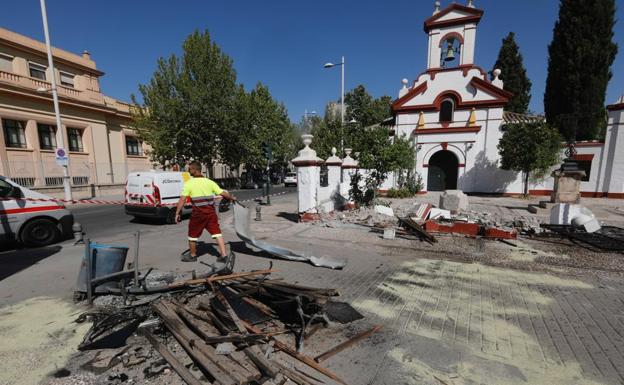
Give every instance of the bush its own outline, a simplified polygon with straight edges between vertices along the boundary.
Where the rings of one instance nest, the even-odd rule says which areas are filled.
[[[403,188],[394,189],[394,188],[389,189],[386,196],[389,198],[401,198],[399,199],[408,198],[414,196],[415,194],[411,192],[408,188],[403,187]]]
[[[410,170],[405,174],[399,172],[398,181],[399,190],[405,189],[411,193],[411,196],[418,194],[424,187],[421,175],[417,172]]]

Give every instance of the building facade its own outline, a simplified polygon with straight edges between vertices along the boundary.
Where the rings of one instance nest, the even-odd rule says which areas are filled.
[[[77,198],[97,195],[122,193],[128,172],[153,168],[147,156],[148,147],[142,143],[130,126],[131,122],[130,105],[105,95],[100,91],[99,78],[105,74],[99,70],[87,51],[78,55],[56,48],[52,49],[56,74],[52,74],[48,65],[45,44],[22,35],[0,28],[0,130],[0,174],[9,177],[24,186],[59,197],[62,193],[63,169],[56,164],[54,151],[63,135],[65,147],[69,154],[69,166],[72,188]],[[56,127],[50,80],[52,76],[56,76],[59,99],[62,127]]]
[[[484,13],[469,0],[467,6],[454,3],[441,10],[437,1],[433,15],[424,21],[424,30],[428,37],[427,69],[409,86],[409,81],[405,78],[398,98],[393,102],[394,128],[395,135],[410,137],[416,149],[415,169],[422,175],[426,191],[438,191],[448,189],[459,189],[471,193],[521,194],[522,190],[521,174],[500,169],[497,145],[503,134],[502,126],[514,115],[503,112],[504,108],[512,94],[505,90],[503,81],[498,78],[500,70],[493,70],[494,80],[489,80],[487,72],[475,64],[475,48],[477,27]],[[587,174],[581,185],[582,195],[587,196],[624,197],[624,168],[615,166],[624,163],[624,136],[624,116],[622,112],[624,99],[608,107],[609,115],[608,129],[605,142],[591,142],[579,143],[577,147],[577,159]],[[548,176],[541,180],[533,181],[530,187],[531,194],[550,195],[554,181]]]

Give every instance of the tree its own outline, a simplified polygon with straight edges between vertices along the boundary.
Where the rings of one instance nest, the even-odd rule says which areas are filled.
[[[183,43],[183,52],[181,58],[173,55],[168,59],[160,58],[155,72],[149,84],[138,86],[143,98],[143,105],[135,109],[135,122],[139,134],[152,148],[151,157],[163,165],[167,161],[185,162],[191,160],[196,160],[208,166],[211,173],[212,165],[220,160],[222,151],[221,144],[230,139],[225,135],[233,113],[236,94],[236,74],[232,66],[232,61],[211,39],[208,31],[200,32],[195,30]],[[133,102],[138,106],[135,97]]]
[[[497,146],[501,159],[501,169],[510,170],[523,173],[524,195],[528,196],[528,183],[530,175],[537,176],[541,176],[545,174],[551,166],[555,164],[559,161],[561,148],[561,137],[556,129],[543,122],[525,123],[509,124],[505,125],[505,131]]]
[[[388,96],[383,96],[377,99],[373,99],[362,84],[358,86],[345,94],[345,100],[346,108],[345,119],[347,123],[353,119],[363,127],[381,123],[385,119],[391,116],[391,103],[392,99]]]
[[[531,82],[528,78],[523,63],[523,59],[518,46],[515,40],[515,34],[511,31],[502,41],[502,45],[499,52],[498,57],[493,69],[501,69],[500,79],[504,81],[504,88],[508,91],[512,92],[513,96],[505,108],[508,111],[519,113],[527,113],[531,95]]]
[[[613,30],[615,23],[615,0],[560,0],[559,18],[554,27],[552,43],[548,47],[549,52],[548,73],[544,98],[544,107],[547,121],[556,126],[566,139],[590,140],[595,139],[602,133],[606,125],[604,104],[607,85],[612,76],[611,67],[617,52],[617,46],[613,41]]]

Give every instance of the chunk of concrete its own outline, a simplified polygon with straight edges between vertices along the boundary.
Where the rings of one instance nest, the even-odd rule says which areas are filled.
[[[468,210],[469,206],[468,196],[464,194],[461,190],[447,190],[440,196],[439,203],[439,208],[451,211],[451,213],[456,213]]]
[[[380,214],[394,217],[394,212],[392,208],[390,207],[379,205],[374,206],[374,208],[375,212]]]
[[[429,216],[429,219],[452,219],[451,211],[449,210],[442,209],[436,208],[431,208]]]
[[[579,214],[578,216],[574,217],[571,221],[572,226],[577,227],[583,228],[587,233],[592,233],[597,231],[601,229],[601,226],[597,219],[591,216],[584,214]]]
[[[585,215],[590,217],[595,218],[594,214],[588,209],[582,205],[566,203],[558,203],[553,206],[550,213],[550,224],[555,225],[571,225],[574,218],[580,215]]]

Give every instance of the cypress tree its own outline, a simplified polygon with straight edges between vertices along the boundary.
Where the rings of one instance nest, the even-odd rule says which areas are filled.
[[[530,92],[532,83],[527,77],[523,62],[523,59],[518,46],[515,40],[515,34],[510,32],[503,40],[494,69],[501,69],[500,79],[504,81],[504,89],[513,93],[514,95],[505,108],[505,110],[518,113],[527,113],[531,96]]]
[[[615,0],[560,0],[559,18],[553,30],[553,39],[549,47],[548,73],[544,98],[544,107],[547,121],[556,126],[566,139],[589,140],[598,138],[602,133],[606,124],[604,103],[607,85],[612,76],[611,67],[617,52],[617,46],[613,41]]]

